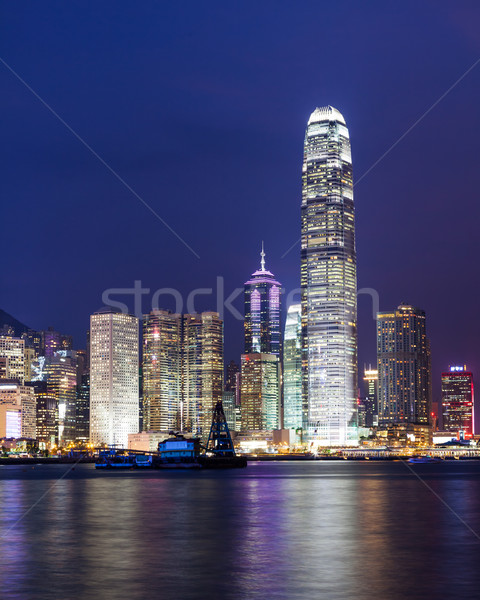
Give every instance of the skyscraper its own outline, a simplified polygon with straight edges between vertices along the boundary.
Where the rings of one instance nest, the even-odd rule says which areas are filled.
[[[143,427],[145,431],[168,431],[181,429],[181,378],[182,356],[181,347],[182,325],[182,318],[180,314],[175,314],[165,310],[154,310],[144,316],[143,327],[143,414],[144,418]]]
[[[379,424],[384,425],[405,422],[424,424],[429,424],[430,402],[430,361],[429,344],[426,332],[426,318],[423,310],[407,305],[400,305],[396,311],[377,313],[377,347]]]
[[[250,353],[241,355],[241,416],[242,430],[246,432],[278,429],[280,422],[279,386],[279,378],[278,374],[279,366],[278,357],[270,353]]]
[[[458,434],[460,431],[464,437],[468,438],[472,437],[474,430],[474,395],[473,374],[469,371],[467,371],[466,366],[451,366],[448,372],[443,372],[441,378],[443,429]]]
[[[245,344],[245,353],[269,353],[280,356],[280,302],[281,284],[277,281],[272,273],[265,268],[265,255],[262,244],[260,269],[255,271],[244,285],[245,318],[244,322]]]
[[[50,446],[58,443],[58,401],[54,394],[48,390],[47,381],[36,381],[26,384],[34,390],[36,402],[36,438],[38,442]]]
[[[349,133],[342,114],[332,106],[316,109],[310,116],[305,136],[302,178],[302,207],[301,262],[303,365],[303,399],[308,439],[324,446],[354,444],[358,442],[356,426],[357,364],[357,330],[355,227],[351,155]]]
[[[45,368],[48,393],[57,399],[58,412],[58,444],[64,445],[75,440],[77,369],[75,351],[56,351],[50,356],[46,357]]]
[[[183,370],[182,417],[181,421],[183,429],[205,437],[209,433],[214,405],[222,399],[224,376],[223,353],[223,322],[217,312],[204,312],[200,314],[183,314]]]
[[[301,304],[289,306],[286,319],[283,347],[283,412],[284,428],[289,429],[295,429],[302,428],[304,419],[302,399],[302,348],[301,325]]]
[[[4,370],[4,376],[9,379],[16,379],[22,384],[24,383],[25,373],[25,343],[24,339],[18,338],[11,336],[2,336],[0,338],[0,356],[3,360],[4,366],[2,370]]]
[[[365,410],[365,426],[369,427],[378,425],[378,370],[370,368],[365,370],[363,379],[366,387],[366,396],[364,400]]]
[[[79,384],[77,380],[76,401],[75,424],[75,436],[76,440],[86,441],[90,439],[90,377],[89,372],[84,372],[81,376]]]
[[[138,378],[139,372],[138,319],[131,315],[122,313],[112,308],[105,308],[93,314],[90,319],[90,440],[96,444],[117,444],[125,449],[128,445],[128,433],[138,433],[139,423],[139,389]]]

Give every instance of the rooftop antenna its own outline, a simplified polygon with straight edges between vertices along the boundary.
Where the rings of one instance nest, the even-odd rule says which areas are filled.
[[[262,272],[265,271],[265,260],[264,243],[262,239],[261,261],[261,270]]]

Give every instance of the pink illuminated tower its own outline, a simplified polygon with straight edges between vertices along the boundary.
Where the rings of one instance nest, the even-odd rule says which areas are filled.
[[[265,268],[265,254],[262,242],[261,261],[260,269],[254,272],[244,286],[245,310],[244,330],[245,334],[245,353],[268,353],[280,356],[280,302],[281,284],[277,281],[272,273]]]

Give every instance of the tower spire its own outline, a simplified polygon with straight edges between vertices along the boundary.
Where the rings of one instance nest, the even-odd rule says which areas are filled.
[[[261,261],[261,271],[265,271],[265,260],[264,243],[262,239]]]

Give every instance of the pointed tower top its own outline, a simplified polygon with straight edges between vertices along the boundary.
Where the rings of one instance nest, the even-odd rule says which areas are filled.
[[[264,243],[262,239],[261,261],[261,271],[264,272],[265,270],[265,260]]]

